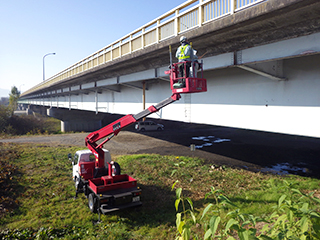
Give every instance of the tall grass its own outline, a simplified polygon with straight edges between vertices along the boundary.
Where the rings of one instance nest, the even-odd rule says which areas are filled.
[[[272,207],[283,193],[280,187],[283,179],[294,185],[303,192],[319,190],[320,181],[316,179],[293,176],[280,176],[257,173],[218,166],[206,165],[202,159],[176,156],[164,156],[148,154],[124,156],[113,156],[113,160],[117,161],[122,168],[122,172],[130,175],[138,180],[138,184],[142,189],[142,207],[131,209],[127,209],[110,214],[101,216],[101,222],[97,223],[98,215],[91,213],[87,206],[87,200],[83,194],[74,200],[74,184],[71,177],[73,168],[67,158],[68,153],[74,153],[79,147],[20,144],[0,144],[0,152],[5,152],[5,156],[1,154],[1,161],[4,165],[10,164],[17,169],[6,182],[14,194],[11,198],[14,205],[8,206],[6,211],[2,211],[0,222],[0,237],[6,239],[15,238],[26,239],[30,237],[44,239],[48,236],[66,239],[176,239],[176,212],[175,205],[176,195],[171,189],[173,183],[179,179],[179,187],[183,187],[183,195],[193,200],[195,212],[202,212],[212,199],[204,197],[210,191],[212,186],[223,190],[225,195],[234,203],[240,207],[244,213],[259,215],[270,214]]]

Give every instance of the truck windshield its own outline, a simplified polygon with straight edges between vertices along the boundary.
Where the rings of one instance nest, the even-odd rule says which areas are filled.
[[[96,158],[95,157],[92,153],[89,157],[89,161],[95,161]]]

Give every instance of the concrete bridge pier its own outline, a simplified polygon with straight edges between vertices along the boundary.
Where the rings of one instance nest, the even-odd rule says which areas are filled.
[[[95,114],[94,112],[88,111],[70,110],[62,108],[51,108],[47,109],[47,115],[54,118],[61,120],[61,131],[63,132],[74,131],[94,131],[100,129],[102,126],[102,120],[105,116],[105,114],[101,113]]]
[[[38,113],[42,115],[47,115],[46,113],[47,107],[43,106],[35,105],[28,105],[27,109],[26,110],[26,115],[30,115],[36,113]]]

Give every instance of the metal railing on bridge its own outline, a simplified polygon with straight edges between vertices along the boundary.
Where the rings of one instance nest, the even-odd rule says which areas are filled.
[[[266,0],[189,0],[159,17],[103,48],[89,56],[72,65],[43,82],[23,93],[22,96],[68,78],[113,60],[129,54],[165,40],[179,35],[215,20],[234,13],[248,7]]]

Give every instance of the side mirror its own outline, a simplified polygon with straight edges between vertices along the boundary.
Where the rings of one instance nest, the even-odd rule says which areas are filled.
[[[70,152],[68,155],[69,162],[70,160],[72,163],[72,165],[74,165],[74,161],[72,157],[72,154]]]

